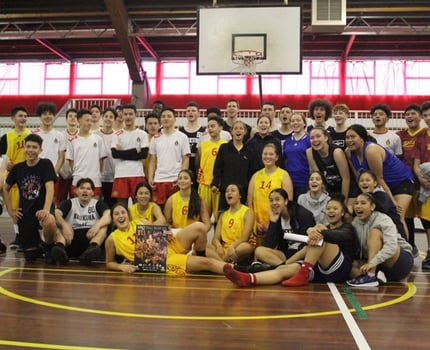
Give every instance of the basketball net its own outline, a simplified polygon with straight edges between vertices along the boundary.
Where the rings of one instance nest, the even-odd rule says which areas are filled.
[[[263,54],[261,51],[251,50],[239,50],[232,53],[232,59],[233,63],[237,64],[238,68],[234,70],[241,72],[239,73],[242,75],[256,75],[256,65],[262,63],[264,59],[263,58]]]

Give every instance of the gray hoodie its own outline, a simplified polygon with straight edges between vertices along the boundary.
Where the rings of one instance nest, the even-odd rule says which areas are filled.
[[[355,217],[352,223],[357,233],[360,246],[360,259],[368,259],[368,254],[367,241],[370,230],[375,229],[382,231],[383,237],[383,243],[382,248],[369,262],[375,266],[381,264],[390,258],[395,254],[397,246],[406,251],[412,254],[412,246],[399,234],[395,225],[391,218],[389,216],[378,211],[374,211],[371,215],[368,221],[365,222]]]
[[[325,211],[327,203],[330,199],[330,197],[327,192],[322,192],[321,196],[317,199],[313,199],[310,195],[309,191],[305,193],[298,196],[297,203],[302,206],[309,210],[313,215],[316,223],[318,224],[320,223],[326,225],[328,224],[327,220],[325,216]]]

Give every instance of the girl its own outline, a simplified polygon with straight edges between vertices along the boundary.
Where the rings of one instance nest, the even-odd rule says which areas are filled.
[[[385,277],[380,280],[399,281],[407,277],[413,266],[414,259],[412,253],[412,247],[402,238],[390,217],[377,210],[377,206],[371,193],[362,193],[357,198],[354,206],[354,210],[356,215],[352,224],[356,230],[360,245],[359,260],[354,261],[353,267],[351,275],[356,277],[346,282],[348,285],[356,287],[371,287],[378,286],[379,282],[376,273],[378,269],[383,272]]]
[[[287,232],[305,235],[308,228],[315,225],[315,221],[311,212],[294,202],[290,202],[288,192],[281,188],[276,188],[270,192],[269,199],[269,222],[268,231],[264,241],[264,245],[256,248],[255,258],[259,261],[250,266],[253,268],[248,272],[255,272],[259,270],[273,268],[284,263],[289,258],[298,250],[299,246],[297,242],[286,241],[283,234]]]
[[[381,146],[375,143],[371,142],[366,130],[362,125],[354,124],[347,129],[346,140],[347,148],[345,152],[348,160],[355,171],[355,176],[358,180],[358,174],[364,170],[370,170],[376,175],[378,183],[390,197],[399,212],[402,222],[406,228],[405,216],[406,210],[411,202],[414,190],[414,186],[413,182],[414,178],[412,173],[401,160]]]
[[[398,231],[402,236],[403,238],[407,239],[405,228],[402,223],[400,217],[394,204],[391,199],[381,188],[378,184],[377,179],[374,173],[370,171],[366,170],[361,173],[358,180],[358,185],[360,189],[363,193],[371,193],[381,209],[385,213],[393,220],[396,225]]]
[[[156,203],[152,201],[152,189],[150,185],[146,182],[141,182],[136,186],[135,193],[135,198],[138,201],[129,208],[130,212],[131,219],[134,220],[140,219],[143,223],[147,224],[158,225],[166,225],[166,220],[160,208]]]
[[[279,158],[278,148],[274,144],[270,143],[265,145],[262,152],[262,161],[264,165],[264,168],[255,173],[251,178],[248,188],[247,205],[254,210],[256,222],[257,246],[261,244],[267,231],[270,220],[269,207],[269,193],[276,188],[283,188],[288,194],[289,198],[293,198],[293,185],[290,177],[288,173],[275,164]]]
[[[252,156],[250,163],[250,174],[253,174],[264,167],[262,160],[262,153],[263,149],[266,144],[271,143],[276,146],[277,153],[279,157],[277,160],[277,165],[281,167],[283,162],[282,157],[282,149],[281,142],[271,134],[272,121],[269,117],[265,115],[261,115],[257,120],[257,131],[253,137],[247,142],[247,146],[249,149]]]
[[[310,146],[310,138],[306,131],[306,119],[304,115],[300,113],[294,113],[291,118],[291,127],[293,131],[292,135],[284,141],[283,148],[283,152],[285,160],[285,168],[291,176],[294,187],[294,197],[290,197],[296,201],[299,195],[307,192],[307,185],[309,174],[309,165],[306,156],[306,151]]]
[[[242,191],[240,185],[235,184],[231,184],[227,186],[225,193],[226,201],[229,207],[220,217],[217,223],[212,244],[207,246],[207,255],[219,260],[236,263],[252,259],[254,248],[249,242],[253,230],[254,222],[254,215],[253,210],[241,203]]]
[[[350,188],[350,174],[348,162],[342,149],[334,146],[329,142],[330,140],[327,130],[321,127],[314,127],[310,132],[310,143],[311,147],[306,150],[306,154],[309,165],[312,171],[319,171],[324,177],[326,185],[326,189],[329,194],[342,193],[344,197],[348,199]],[[357,194],[359,193],[355,193],[354,198]]]
[[[346,213],[346,208],[343,197],[330,199],[325,210],[328,222],[327,226],[320,224],[307,229],[308,241],[307,246],[301,250],[283,264],[272,270],[259,273],[242,273],[235,270],[229,265],[224,266],[224,275],[239,287],[243,287],[253,285],[261,285],[276,284],[282,281],[282,285],[290,287],[307,285],[309,280],[316,282],[340,282],[348,279],[351,268],[354,255],[357,245],[355,233],[352,225],[345,222],[344,217]],[[321,239],[325,240],[321,246],[317,244]],[[304,258],[304,262],[300,265],[297,261]]]
[[[330,197],[324,189],[324,184],[322,174],[318,171],[313,171],[309,178],[309,188],[308,192],[299,196],[297,203],[302,206],[309,210],[313,215],[316,223],[327,224],[325,213],[325,209]]]
[[[106,268],[110,270],[120,271],[128,273],[133,273],[137,269],[134,264],[136,225],[143,223],[139,220],[131,221],[128,209],[121,203],[116,203],[112,209],[112,220],[117,229],[111,233],[105,242],[106,252]],[[168,275],[177,276],[184,276],[188,273],[192,273],[206,271],[221,274],[225,263],[211,258],[199,256],[188,255],[192,245],[198,245],[201,238],[199,232],[187,229],[184,229],[173,235],[170,231],[167,249],[167,258],[166,263]],[[127,263],[117,263],[117,257],[124,257]]]
[[[168,224],[173,228],[177,229],[181,229],[186,227],[192,225],[206,233],[210,230],[211,226],[210,219],[204,203],[196,191],[192,186],[195,181],[193,173],[189,169],[184,169],[179,172],[177,180],[177,186],[179,190],[168,198],[165,205],[164,214]]]

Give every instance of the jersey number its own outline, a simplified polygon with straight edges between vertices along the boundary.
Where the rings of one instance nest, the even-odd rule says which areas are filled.
[[[266,183],[265,181],[261,181],[259,189],[263,189],[262,190],[266,189],[270,189],[271,187],[271,181],[269,181]]]

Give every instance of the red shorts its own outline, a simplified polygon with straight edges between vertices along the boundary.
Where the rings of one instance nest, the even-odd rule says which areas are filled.
[[[111,197],[114,198],[127,199],[130,197],[135,198],[135,189],[139,183],[145,181],[145,176],[139,177],[133,177],[115,178],[113,184]]]
[[[176,182],[158,182],[156,183],[155,184],[155,188],[153,191],[153,201],[159,205],[164,205],[169,197],[176,192],[177,192],[178,189],[176,185]]]
[[[64,200],[68,198],[69,196],[72,197],[72,178],[66,179],[62,178],[61,175],[59,175],[55,184],[54,191],[57,203],[59,203]]]
[[[93,196],[97,198],[100,198],[102,192],[102,188],[100,187],[95,187],[95,190],[93,192]],[[70,198],[72,198],[77,197],[77,196],[76,192],[77,188],[76,186],[72,186],[71,189],[71,194]]]

